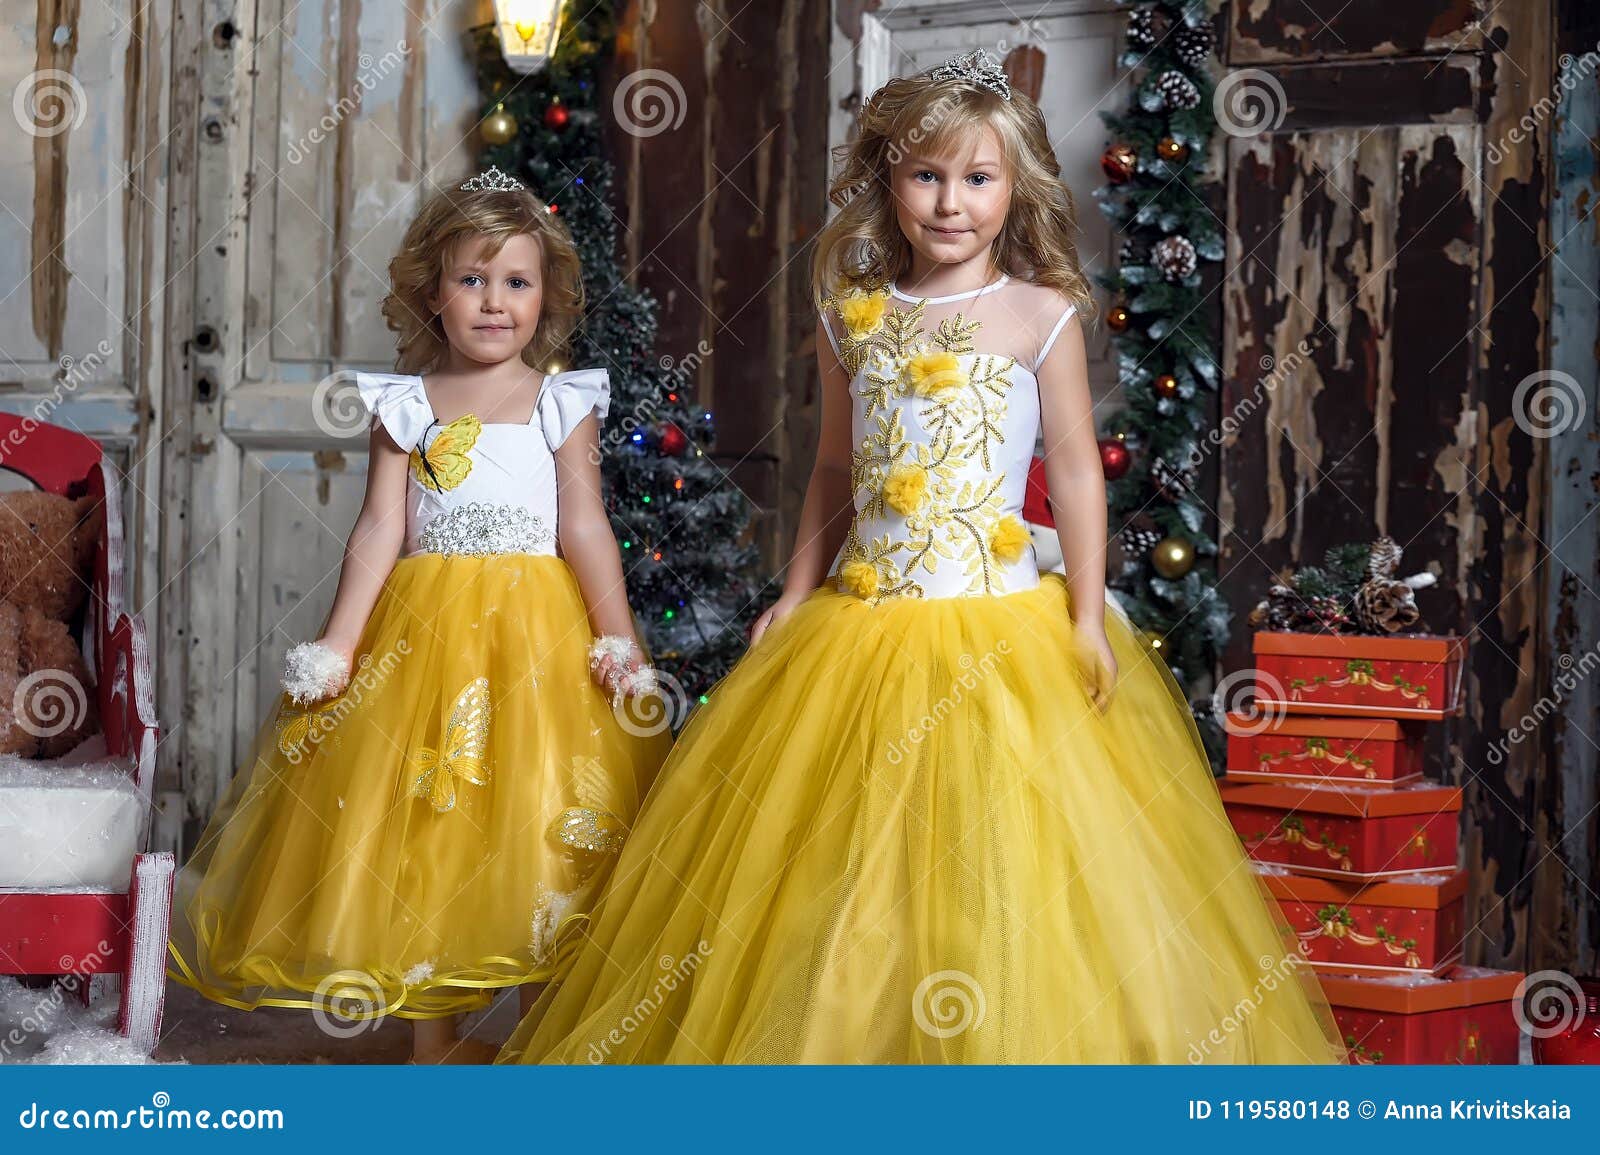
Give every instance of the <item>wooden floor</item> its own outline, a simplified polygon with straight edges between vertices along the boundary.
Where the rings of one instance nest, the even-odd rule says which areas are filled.
[[[252,1063],[333,1063],[396,1064],[406,1062],[410,1051],[410,1023],[397,1019],[380,1020],[350,1038],[334,1038],[323,1032],[310,1012],[288,1009],[266,1008],[250,1012],[238,1011],[209,1002],[186,987],[169,982],[162,1040],[154,1056],[157,1062],[182,1061],[203,1064]],[[499,992],[491,1010],[467,1018],[462,1034],[498,1044],[510,1035],[518,1019],[516,991]]]

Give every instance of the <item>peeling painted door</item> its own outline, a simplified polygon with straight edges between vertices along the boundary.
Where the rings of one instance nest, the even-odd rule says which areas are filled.
[[[182,369],[172,384],[175,417],[187,423],[170,450],[164,499],[168,522],[160,564],[168,593],[160,637],[164,719],[181,715],[182,725],[162,764],[168,838],[181,831],[190,845],[277,699],[281,655],[292,643],[316,637],[336,588],[345,538],[359,508],[365,481],[365,423],[348,388],[329,377],[340,368],[392,368],[394,344],[380,314],[390,259],[426,185],[458,182],[472,169],[477,98],[464,31],[476,14],[471,4],[442,0],[376,4],[359,0],[259,0],[255,4],[189,3],[177,30],[177,86],[191,94],[179,163],[182,205],[173,255],[190,266],[182,300],[172,299]]]
[[[99,440],[126,478],[121,495],[133,604],[149,611],[157,586],[154,554],[163,398],[166,263],[169,76],[163,39],[172,19],[170,3],[79,3],[71,0],[8,5],[0,38],[0,270],[0,410],[81,431]],[[16,474],[0,474],[0,488],[20,487]]]

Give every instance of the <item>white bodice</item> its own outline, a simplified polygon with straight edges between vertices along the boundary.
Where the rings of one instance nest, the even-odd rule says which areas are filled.
[[[609,406],[609,377],[604,369],[585,369],[549,375],[543,383],[528,423],[483,423],[471,413],[445,424],[436,420],[420,376],[356,373],[357,388],[365,405],[401,448],[410,452],[404,553],[478,554],[511,553],[555,554],[557,528],[557,491],[554,452],[591,411],[603,422]]]
[[[1022,519],[1027,473],[1041,426],[1037,371],[1074,308],[1052,290],[1004,277],[985,289],[947,297],[915,298],[895,289],[830,298],[822,320],[838,357],[851,377],[854,519],[830,573],[841,588],[874,603],[886,598],[1003,595],[1037,587],[1039,574],[1028,528]]]

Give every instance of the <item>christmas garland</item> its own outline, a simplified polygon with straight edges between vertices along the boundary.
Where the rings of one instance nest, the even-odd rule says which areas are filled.
[[[1119,601],[1191,697],[1212,674],[1229,636],[1232,612],[1217,590],[1213,566],[1196,563],[1218,552],[1208,528],[1209,511],[1196,492],[1202,438],[1213,425],[1220,372],[1202,292],[1202,263],[1224,259],[1224,237],[1204,197],[1210,141],[1216,126],[1210,68],[1216,41],[1206,0],[1159,0],[1128,5],[1127,44],[1118,67],[1140,71],[1128,111],[1101,114],[1113,140],[1101,159],[1108,182],[1095,197],[1122,237],[1117,269],[1096,279],[1113,296],[1106,323],[1112,331],[1124,408],[1105,423],[1100,444],[1106,479],[1112,541],[1109,582]],[[1193,711],[1215,759],[1221,753],[1220,731],[1208,703]]]

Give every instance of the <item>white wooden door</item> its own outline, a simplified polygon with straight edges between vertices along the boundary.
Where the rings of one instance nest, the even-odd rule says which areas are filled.
[[[99,440],[125,479],[121,496],[133,607],[146,606],[155,595],[159,478],[163,441],[166,309],[164,288],[175,274],[166,266],[170,82],[163,31],[171,26],[170,2],[84,4],[47,1],[7,5],[0,27],[0,304],[0,410],[81,431]],[[24,488],[15,473],[0,477],[0,488]]]
[[[1047,120],[1064,179],[1075,198],[1080,228],[1080,256],[1088,275],[1105,270],[1115,263],[1116,236],[1091,194],[1103,181],[1099,162],[1108,140],[1098,111],[1122,109],[1128,96],[1115,68],[1126,16],[1108,0],[1031,0],[1023,4],[993,0],[920,0],[881,8],[859,17],[859,37],[851,25],[835,26],[830,143],[836,145],[849,138],[855,104],[892,76],[912,74],[970,49],[983,48],[1002,60],[1011,49],[1028,43],[1044,52],[1045,66],[1039,104]],[[1094,328],[1089,345],[1089,371],[1096,400],[1117,403],[1116,368],[1105,326]]]
[[[183,669],[163,676],[162,716],[182,716],[182,729],[162,763],[170,810],[181,804],[184,841],[191,844],[276,700],[281,655],[293,642],[314,638],[336,589],[344,542],[365,488],[365,424],[338,369],[392,368],[394,344],[380,314],[389,260],[422,196],[434,186],[459,183],[475,164],[477,97],[468,28],[481,14],[473,0],[401,0],[380,4],[349,0],[190,0],[178,82],[194,93],[181,247],[193,270],[181,308],[184,360],[174,390],[189,427],[170,454],[164,496],[170,522],[160,563],[173,608],[161,618],[160,654]]]

